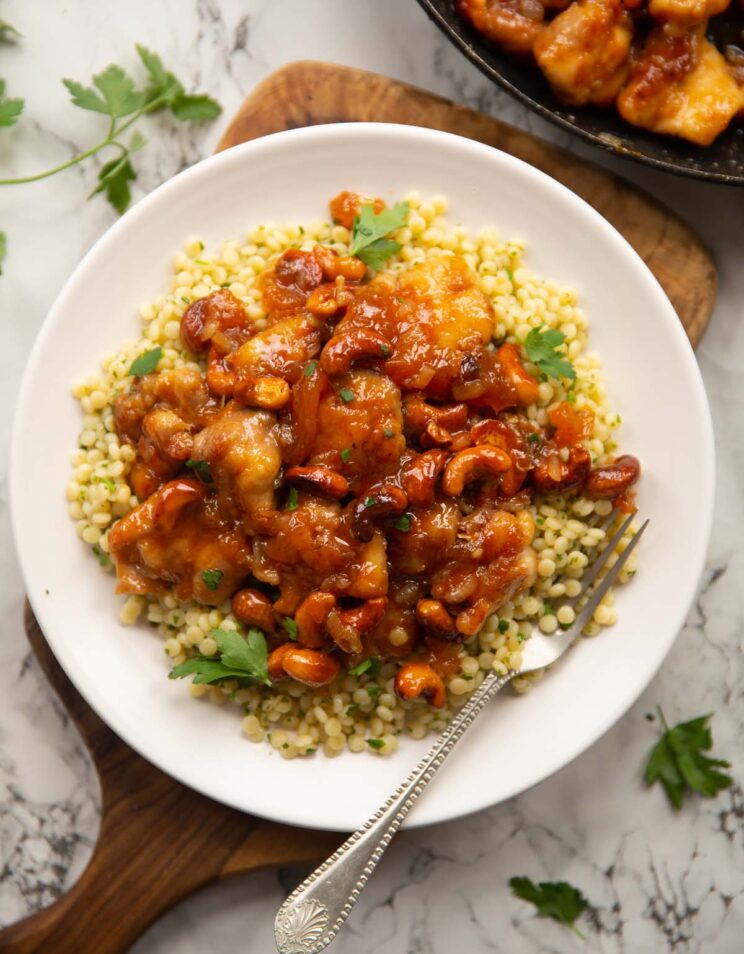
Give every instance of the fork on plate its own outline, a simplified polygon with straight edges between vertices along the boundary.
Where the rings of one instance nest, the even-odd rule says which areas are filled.
[[[582,588],[578,595],[567,599],[561,603],[577,609],[575,620],[570,626],[551,635],[535,634],[522,645],[522,666],[505,674],[489,673],[437,740],[428,753],[378,811],[330,857],[302,882],[280,907],[275,920],[275,938],[279,954],[316,954],[326,948],[336,936],[349,915],[364,886],[413,805],[457,743],[495,695],[514,677],[552,665],[572,646],[613,584],[641,538],[649,522],[645,521],[610,567],[610,559],[637,514],[631,513],[621,523],[588,565],[581,579]],[[613,509],[602,529],[610,528],[617,515]],[[597,582],[604,569],[606,574]]]

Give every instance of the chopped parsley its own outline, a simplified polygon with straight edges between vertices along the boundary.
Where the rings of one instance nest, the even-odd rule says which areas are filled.
[[[391,352],[389,346],[383,343],[380,347],[381,353],[384,358],[389,357]]]
[[[93,479],[94,482],[103,483],[106,487],[108,491],[113,493],[116,489],[116,485],[114,480],[108,477],[95,476]]]
[[[197,477],[203,482],[208,483],[212,481],[212,477],[209,465],[206,460],[188,459],[185,465],[188,469],[193,470]]]
[[[345,403],[349,403],[354,400],[355,394],[353,390],[349,388],[341,388],[338,393],[341,398]]]
[[[145,352],[137,357],[133,362],[129,370],[129,374],[136,377],[140,377],[152,372],[155,370],[163,354],[163,349],[159,346]]]
[[[282,625],[292,640],[297,640],[298,634],[298,628],[297,624],[294,619],[288,617],[283,620]]]
[[[346,711],[346,715],[348,716],[352,715],[360,709],[359,704],[353,703],[347,707]]]
[[[501,634],[503,634],[507,632],[509,628],[509,621],[505,619],[500,619],[498,625],[498,629]]]
[[[340,453],[342,461],[347,462],[349,461],[351,453],[351,448],[344,448]]]
[[[105,568],[111,566],[111,561],[110,556],[97,545],[93,545],[91,549],[96,558],[101,566]]]
[[[378,502],[377,498],[373,496],[368,496],[364,501],[364,507],[369,508],[375,506]]]
[[[371,738],[366,740],[366,744],[371,748],[375,750],[379,750],[383,748],[385,744],[384,739]]]
[[[316,361],[311,361],[304,367],[304,373],[305,377],[310,378],[315,372],[317,365]]]
[[[525,339],[524,346],[529,358],[546,377],[551,377],[555,379],[567,378],[573,381],[576,377],[576,372],[573,366],[558,349],[565,342],[565,335],[557,329],[546,328],[544,329],[532,329]]]
[[[289,511],[293,511],[297,509],[298,505],[298,498],[299,496],[297,488],[292,487],[289,491],[286,509]]]
[[[406,532],[410,531],[412,523],[411,517],[407,514],[403,514],[396,520],[394,525],[396,529],[402,532]]]
[[[362,661],[358,664],[348,670],[350,675],[359,676],[365,673],[369,673],[370,677],[376,676],[380,668],[380,661],[373,656]]]
[[[202,572],[201,576],[204,583],[207,588],[212,591],[216,591],[218,589],[224,574],[222,570],[218,569],[209,569]]]
[[[378,697],[382,691],[380,686],[376,684],[368,684],[365,688],[370,697],[374,699]]]
[[[386,427],[383,430],[384,437],[389,439],[393,437],[394,436],[394,432],[392,428]]]

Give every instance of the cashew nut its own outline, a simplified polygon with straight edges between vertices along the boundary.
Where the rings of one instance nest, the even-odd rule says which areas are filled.
[[[386,610],[388,601],[386,597],[381,597],[368,600],[359,606],[344,610],[333,609],[329,614],[326,621],[326,626],[328,633],[340,649],[349,654],[356,654],[362,652],[363,648],[362,636],[373,629],[381,620]]]
[[[433,405],[426,402],[420,394],[409,394],[404,399],[403,406],[407,428],[414,434],[420,434],[427,430],[427,426],[430,422],[445,431],[450,432],[465,425],[468,415],[468,407],[464,403]]]
[[[239,373],[235,381],[234,390],[235,399],[244,405],[274,410],[284,407],[288,403],[290,396],[290,386],[283,378],[273,375],[257,376]]]
[[[584,483],[584,491],[591,497],[595,499],[610,499],[626,491],[640,476],[641,466],[637,458],[631,455],[623,455],[612,463],[595,468],[589,474]]]
[[[302,647],[290,642],[281,645],[268,656],[268,670],[271,680],[281,680],[285,675],[312,688],[318,688],[332,682],[340,671],[339,663],[334,657],[316,650]]]
[[[294,618],[298,628],[297,639],[300,644],[312,648],[320,648],[325,641],[324,634],[326,621],[330,612],[335,608],[337,601],[334,594],[322,591],[315,591],[305,598],[295,612]]]
[[[372,359],[383,360],[391,355],[391,344],[389,340],[374,330],[365,328],[357,328],[334,336],[326,343],[320,358],[320,366],[328,375],[338,375],[346,373],[354,362],[363,359]]]
[[[341,256],[334,250],[328,246],[316,245],[313,250],[313,254],[320,265],[325,276],[331,280],[341,277],[350,281],[361,281],[366,275],[366,265],[357,256]]]
[[[288,469],[285,474],[285,482],[299,484],[309,490],[332,499],[339,500],[349,493],[349,483],[345,477],[329,467],[320,465],[313,466],[295,466]]]
[[[232,611],[237,618],[248,625],[256,626],[268,632],[273,632],[275,628],[275,620],[271,602],[265,595],[258,590],[251,588],[244,588],[235,593],[232,598]]]
[[[386,483],[372,486],[359,499],[354,507],[353,518],[353,528],[356,536],[363,541],[370,541],[374,533],[374,521],[381,518],[402,513],[408,504],[408,498],[405,492],[394,484]]]
[[[458,638],[458,634],[455,620],[441,601],[430,599],[420,599],[416,606],[416,617],[420,624],[430,633],[440,639],[450,640]]]
[[[519,349],[514,343],[504,343],[495,354],[506,378],[515,391],[519,404],[526,407],[536,402],[539,396],[539,382],[526,371],[523,365]]]
[[[434,500],[436,483],[445,466],[447,455],[444,450],[430,450],[416,456],[403,467],[401,473],[401,481],[403,489],[407,495],[409,506],[429,506]]]
[[[405,700],[411,700],[423,697],[428,700],[431,706],[435,708],[442,708],[446,700],[445,686],[442,679],[428,663],[411,663],[401,667],[395,678],[394,687],[399,697]]]
[[[482,444],[460,451],[452,457],[445,469],[442,485],[445,492],[453,497],[461,494],[468,483],[483,476],[494,475],[499,475],[510,469],[512,465],[511,457],[502,449],[491,445]]]

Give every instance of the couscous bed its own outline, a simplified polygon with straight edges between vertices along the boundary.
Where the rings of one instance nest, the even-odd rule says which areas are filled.
[[[532,275],[523,261],[523,246],[487,229],[476,235],[448,223],[446,199],[411,196],[396,207],[403,223],[373,241],[366,268],[350,253],[359,243],[359,206],[336,204],[339,221],[255,228],[212,253],[196,238],[174,256],[170,293],[141,308],[142,335],[103,359],[101,370],[73,388],[85,416],[66,497],[78,533],[107,572],[118,570],[122,623],[145,621],[164,639],[164,651],[176,674],[207,674],[210,660],[223,667],[217,680],[190,682],[193,697],[240,706],[243,731],[251,741],[267,741],[285,758],[346,751],[391,755],[403,733],[417,740],[442,729],[489,671],[519,670],[522,645],[535,628],[548,635],[571,624],[575,612],[560,600],[578,594],[584,569],[606,533],[593,523],[632,502],[624,482],[609,492],[600,479],[618,470],[616,432],[622,421],[607,403],[599,360],[587,350],[587,324],[574,293]],[[190,576],[172,567],[181,557],[183,534],[176,550],[142,535],[142,521],[182,497],[191,532],[215,525],[210,507],[220,495],[241,497],[240,535],[219,516],[220,551]],[[303,290],[304,347],[309,350],[282,369],[240,365],[231,359],[299,312],[276,282],[277,262],[297,262],[323,273],[320,282]],[[448,321],[476,316],[489,340],[451,336],[439,352],[453,359],[413,368],[407,360],[405,333],[446,308]],[[214,422],[248,421],[252,450],[270,448],[246,462],[254,475],[279,451],[265,486],[220,482],[225,458],[215,451]],[[168,382],[170,372],[207,379],[203,421],[181,427],[155,379]],[[328,552],[337,561],[320,585],[320,560],[298,551],[283,563],[274,545],[323,524],[353,557]],[[314,443],[300,459],[292,412],[322,376]],[[387,296],[396,315],[370,318],[378,354],[348,348],[374,296]],[[223,317],[224,347],[207,341],[210,323],[198,302],[229,303],[238,301],[245,328]],[[262,658],[252,679],[225,665],[236,637]],[[594,636],[617,619],[611,592],[597,609],[585,635]],[[147,438],[156,425],[168,428],[168,453],[155,454]],[[499,390],[474,387],[484,365],[497,370]],[[511,541],[489,557],[479,544],[493,545],[496,524]],[[513,678],[515,691],[526,692],[540,673]],[[456,594],[454,581],[478,577],[478,587]],[[482,355],[480,372],[462,372],[472,352]],[[433,536],[435,519],[452,525],[451,537]],[[362,571],[382,545],[384,566]],[[367,436],[353,415],[372,411]],[[633,556],[619,576],[623,584],[636,572]],[[385,214],[382,204],[368,204],[370,222]],[[447,411],[450,431],[426,413]],[[319,591],[327,602],[321,619],[312,603]],[[518,355],[516,378],[505,379],[503,370]],[[422,665],[440,681],[417,681]],[[380,455],[391,457],[379,474],[372,474]],[[421,497],[422,473],[435,489]],[[566,479],[574,465],[583,467],[581,479]],[[475,465],[463,478],[456,464]],[[321,317],[329,330],[315,335]]]

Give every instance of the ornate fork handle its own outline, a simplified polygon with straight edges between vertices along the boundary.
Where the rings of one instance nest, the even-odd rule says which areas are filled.
[[[275,936],[279,954],[318,954],[332,941],[349,915],[356,901],[383,854],[414,803],[468,728],[490,701],[515,674],[511,672],[503,676],[489,674],[427,754],[382,807],[290,895],[278,911],[275,921]]]

